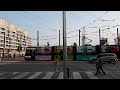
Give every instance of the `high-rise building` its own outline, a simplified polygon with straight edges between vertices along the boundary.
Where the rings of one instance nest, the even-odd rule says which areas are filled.
[[[22,53],[20,54],[24,54],[26,49],[26,47],[30,46],[31,44],[31,39],[28,32],[21,28],[16,27],[16,25],[12,24],[8,24],[6,20],[0,19],[0,54],[3,55],[3,53],[7,54],[11,54],[16,53],[16,54],[20,52]],[[21,48],[21,52],[20,50]]]

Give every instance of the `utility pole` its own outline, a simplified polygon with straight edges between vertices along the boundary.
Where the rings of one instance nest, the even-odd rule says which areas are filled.
[[[63,71],[64,79],[68,79],[67,72],[67,45],[66,32],[66,11],[63,11]]]
[[[82,46],[86,45],[85,44],[85,27],[84,25],[82,32]]]
[[[79,29],[79,47],[80,45],[80,33],[81,31]]]
[[[117,30],[117,37],[118,39],[118,35],[119,31],[118,33],[118,27]],[[118,47],[119,45],[119,39],[118,41]]]
[[[37,47],[39,47],[39,29],[37,32]]]
[[[99,46],[101,42],[101,37],[100,28],[99,30]]]
[[[59,48],[60,46],[60,29],[59,31]]]

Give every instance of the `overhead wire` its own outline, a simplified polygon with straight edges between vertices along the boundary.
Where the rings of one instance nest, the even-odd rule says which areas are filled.
[[[23,16],[31,20],[32,21],[34,20],[22,14],[22,16]],[[47,37],[52,37],[57,35],[53,35],[51,36],[42,36],[42,38]],[[59,31],[54,29],[53,29],[49,29],[53,31]],[[52,38],[50,39],[54,39],[56,38]],[[34,38],[33,40],[35,40]],[[45,38],[44,40],[46,40]],[[36,23],[36,22],[35,21],[35,23]],[[38,23],[37,22],[37,24],[38,24]],[[41,32],[41,34],[42,34],[42,33]]]
[[[51,28],[47,25],[45,25],[43,26],[50,28],[48,29],[54,31],[59,31],[56,29],[50,29]],[[23,11],[24,13],[29,14],[35,17],[33,14]],[[44,23],[40,22],[38,22],[42,24]],[[39,18],[42,19],[44,18]]]
[[[96,20],[97,19],[93,20],[93,22],[88,24],[89,25],[84,26],[79,29],[82,29],[84,27],[86,27],[95,22]],[[103,15],[98,18],[100,18],[104,16],[104,15],[108,13],[108,11],[106,11]],[[69,13],[73,15],[70,11]],[[78,31],[78,30],[77,29],[77,31]]]
[[[79,31],[79,30],[74,31],[76,30],[68,32],[67,33],[67,34],[71,34],[71,33]],[[102,31],[110,29],[111,28],[109,28],[101,30]],[[98,33],[98,31],[94,32],[91,33]],[[108,10],[105,14],[104,12],[104,16],[107,12],[108,14]],[[113,27],[115,27],[119,26],[117,25],[115,26]],[[106,21],[104,20],[100,19],[103,21]],[[101,18],[96,18],[98,19],[102,18],[100,17]],[[93,24],[95,21],[94,19]],[[55,31],[57,31],[56,29]],[[90,22],[90,24],[91,24],[91,23]],[[88,26],[88,25],[87,24],[87,26]],[[61,33],[61,35],[62,35],[62,34]],[[45,35],[45,37],[46,37],[46,36]],[[48,36],[47,35],[47,37],[48,37]]]
[[[110,32],[110,30],[109,29],[111,28],[109,28],[104,29],[100,30],[103,31],[108,30],[110,34],[114,35],[115,37],[115,34]],[[114,22],[117,18],[113,20],[102,20],[101,18],[102,22],[105,21],[113,21]],[[98,31],[89,33],[90,34],[94,33],[98,33]],[[116,25],[116,26],[111,27],[113,28],[119,26],[120,26],[120,25]],[[108,11],[104,14],[104,15],[108,13]],[[109,25],[105,25],[108,27],[109,27]],[[102,26],[101,27],[97,27],[97,28],[101,28]],[[92,21],[95,22],[95,21],[96,20]],[[99,17],[98,19],[100,19]]]
[[[34,23],[37,24],[38,24],[40,23],[34,22],[35,20],[28,17],[23,14],[18,14],[21,15],[30,20]],[[53,29],[49,29],[49,30],[56,31],[58,30]],[[40,30],[41,27],[39,25],[35,27],[39,27]],[[46,25],[45,27],[47,27]],[[17,13],[18,13],[18,12],[17,11]]]

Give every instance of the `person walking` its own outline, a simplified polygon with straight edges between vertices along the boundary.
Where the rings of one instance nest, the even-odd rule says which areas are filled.
[[[96,63],[96,66],[97,70],[95,75],[96,75],[101,72],[99,71],[101,70],[105,76],[105,73],[103,69],[102,68],[103,64],[101,59],[99,55],[98,55]]]
[[[96,60],[96,71],[98,68],[98,64]],[[98,74],[100,74],[100,68],[98,71]]]
[[[54,64],[55,64],[55,71],[58,71],[58,56],[56,56]]]

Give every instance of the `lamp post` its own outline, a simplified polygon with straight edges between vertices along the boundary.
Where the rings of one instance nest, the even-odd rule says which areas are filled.
[[[64,79],[68,79],[67,72],[67,45],[66,32],[66,11],[63,11],[63,73]]]

